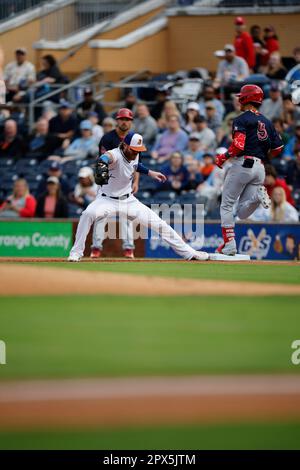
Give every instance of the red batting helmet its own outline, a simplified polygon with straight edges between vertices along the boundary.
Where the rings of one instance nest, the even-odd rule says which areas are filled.
[[[264,95],[263,91],[259,86],[249,84],[251,85],[244,85],[236,96],[238,97],[240,104],[244,105],[248,103],[254,103],[261,104],[263,100]]]
[[[133,120],[133,114],[131,110],[127,108],[120,108],[118,112],[116,118],[117,119],[121,119],[126,118],[132,120]]]
[[[245,25],[245,21],[243,17],[239,16],[235,18],[235,25]]]

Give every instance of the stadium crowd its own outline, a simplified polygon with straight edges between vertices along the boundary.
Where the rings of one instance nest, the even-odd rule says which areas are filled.
[[[94,99],[92,87],[83,89],[83,98],[78,104],[72,103],[67,95],[59,92],[36,111],[36,122],[32,132],[28,131],[26,114],[22,105],[28,103],[30,86],[35,85],[35,97],[46,95],[53,84],[60,85],[68,82],[68,78],[62,74],[53,56],[47,55],[42,58],[41,70],[37,73],[34,65],[28,62],[25,48],[17,48],[14,61],[6,65],[4,72],[6,87],[6,105],[0,108],[0,217],[78,217],[83,209],[96,197],[97,187],[94,181],[92,166],[95,159],[104,148],[103,142],[110,136],[112,142],[122,140],[130,128],[142,134],[148,150],[140,157],[148,167],[158,169],[168,177],[166,183],[157,184],[142,176],[134,186],[137,197],[147,204],[163,202],[193,203],[198,201],[204,203],[207,217],[219,219],[219,205],[225,171],[214,164],[214,156],[230,146],[232,121],[241,111],[235,94],[244,83],[256,83],[264,89],[265,97],[260,111],[273,122],[285,145],[282,155],[266,164],[266,187],[272,199],[271,210],[259,210],[253,215],[254,220],[285,222],[298,221],[300,206],[300,106],[293,101],[291,94],[293,83],[300,78],[300,46],[294,48],[293,57],[282,59],[280,52],[280,43],[273,26],[268,25],[263,29],[258,25],[251,26],[248,33],[244,18],[236,17],[233,41],[214,53],[219,62],[216,73],[205,78],[198,94],[191,100],[178,104],[172,93],[172,87],[158,87],[152,90],[151,105],[140,90],[133,89],[124,96],[125,118],[114,113],[109,117],[101,103]],[[203,78],[198,68],[180,74],[178,83],[185,78]]]

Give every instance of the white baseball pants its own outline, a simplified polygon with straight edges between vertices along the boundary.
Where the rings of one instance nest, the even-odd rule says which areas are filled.
[[[171,227],[149,208],[136,199],[132,194],[129,198],[122,200],[117,200],[103,196],[99,197],[91,203],[81,215],[76,234],[75,242],[71,250],[71,254],[76,254],[82,257],[84,252],[86,239],[92,225],[97,220],[106,219],[107,217],[117,215],[127,217],[131,220],[136,220],[142,227],[149,227],[155,232],[160,234],[161,238],[167,242],[172,247],[176,253],[185,259],[189,260],[195,255],[195,250],[183,241],[183,240]]]

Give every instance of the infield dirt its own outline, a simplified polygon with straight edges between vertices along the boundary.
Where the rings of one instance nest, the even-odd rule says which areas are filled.
[[[143,295],[149,296],[164,295],[172,296],[181,295],[252,295],[256,296],[275,295],[300,295],[300,286],[296,285],[262,283],[213,280],[179,279],[164,277],[157,277],[141,275],[137,276],[121,273],[74,271],[61,268],[1,263],[0,268],[1,283],[0,288],[0,296],[43,295],[88,294]]]

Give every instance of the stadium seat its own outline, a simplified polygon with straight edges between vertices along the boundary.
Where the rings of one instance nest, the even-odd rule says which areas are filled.
[[[173,204],[176,200],[176,193],[173,191],[157,191],[153,196],[153,200],[154,200],[156,204],[164,203]]]
[[[25,176],[25,175],[39,172],[39,168],[37,165],[37,160],[33,159],[21,159],[16,162],[16,163],[14,167],[14,171],[20,176]]]
[[[6,168],[11,168],[13,167],[15,163],[14,159],[10,158],[1,157],[0,160],[0,165],[1,171],[3,168],[3,172]]]
[[[68,205],[69,213],[69,217],[72,218],[79,218],[83,210],[83,209],[79,207],[79,206],[75,204],[69,203]]]

